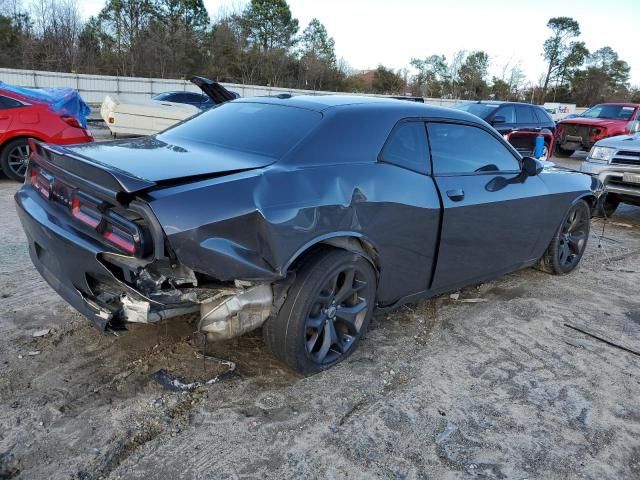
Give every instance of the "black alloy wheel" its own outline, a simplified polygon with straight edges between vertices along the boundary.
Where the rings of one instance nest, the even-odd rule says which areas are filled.
[[[0,161],[2,169],[7,176],[12,179],[20,182],[24,182],[26,172],[29,160],[30,148],[26,139],[17,139],[7,144],[2,151]]]
[[[277,315],[266,322],[263,331],[265,342],[274,355],[294,370],[305,375],[316,373],[332,366],[348,357],[356,348],[367,329],[374,307],[377,278],[371,263],[362,256],[342,250],[327,249],[313,255],[298,269],[295,280],[289,289],[285,302]]]
[[[570,209],[563,221],[541,260],[539,265],[542,270],[555,274],[567,274],[576,268],[580,261],[585,251],[589,235],[590,228],[591,212],[590,208],[585,201],[579,199]]]
[[[365,274],[353,266],[349,266],[332,273],[330,277],[318,293],[305,320],[305,342],[306,350],[312,360],[317,364],[324,365],[335,363],[352,348],[360,334],[365,318],[370,307],[366,296],[361,296],[361,292],[369,286]]]

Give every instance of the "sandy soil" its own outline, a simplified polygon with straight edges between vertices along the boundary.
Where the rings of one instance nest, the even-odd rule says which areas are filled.
[[[602,224],[595,220],[589,245],[580,270],[566,277],[555,277],[530,269],[461,292],[460,299],[482,298],[482,303],[465,303],[442,296],[376,319],[368,336],[352,358],[328,372],[303,380],[272,360],[258,334],[206,347],[207,354],[237,363],[236,371],[226,376],[227,365],[195,356],[204,347],[187,319],[133,329],[120,337],[101,334],[63,302],[33,270],[13,205],[14,182],[0,181],[0,478],[127,478],[392,478],[403,479],[432,478],[640,478],[640,357],[566,327],[576,326],[640,352],[640,208],[625,207],[614,217],[598,247]],[[150,375],[161,368],[203,379],[221,376],[219,381],[188,393],[165,390]],[[50,328],[49,334],[35,339],[33,332]]]

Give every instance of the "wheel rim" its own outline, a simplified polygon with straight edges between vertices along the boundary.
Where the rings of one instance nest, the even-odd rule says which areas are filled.
[[[568,216],[562,227],[560,236],[559,249],[559,263],[565,270],[576,265],[586,245],[589,219],[583,209],[575,208]]]
[[[7,164],[12,173],[18,176],[23,178],[25,176],[28,164],[30,151],[29,144],[23,145],[18,145],[14,147],[9,151]]]
[[[369,305],[365,295],[369,288],[364,274],[356,266],[350,266],[341,269],[329,276],[318,292],[305,320],[305,346],[307,354],[315,363],[323,365],[335,363],[351,349],[360,336],[363,324],[369,309]]]

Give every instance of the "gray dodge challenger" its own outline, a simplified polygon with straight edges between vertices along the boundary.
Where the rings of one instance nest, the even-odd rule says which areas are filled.
[[[591,218],[604,192],[596,177],[560,169],[520,155],[489,124],[466,112],[391,99],[342,96],[235,99],[154,136],[66,147],[33,143],[27,179],[15,197],[34,265],[54,290],[101,329],[125,329],[130,322],[151,323],[198,311],[198,329],[212,339],[227,339],[261,327],[267,347],[288,366],[303,374],[313,374],[339,362],[355,351],[374,313],[536,265],[549,273],[567,274],[577,266],[586,247]]]

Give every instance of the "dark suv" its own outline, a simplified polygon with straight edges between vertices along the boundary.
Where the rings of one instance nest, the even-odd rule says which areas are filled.
[[[454,108],[465,111],[475,115],[481,118],[491,125],[500,133],[504,135],[517,131],[541,131],[545,129],[555,132],[555,123],[548,113],[541,107],[529,104],[514,102],[484,101],[475,101],[463,103]]]

